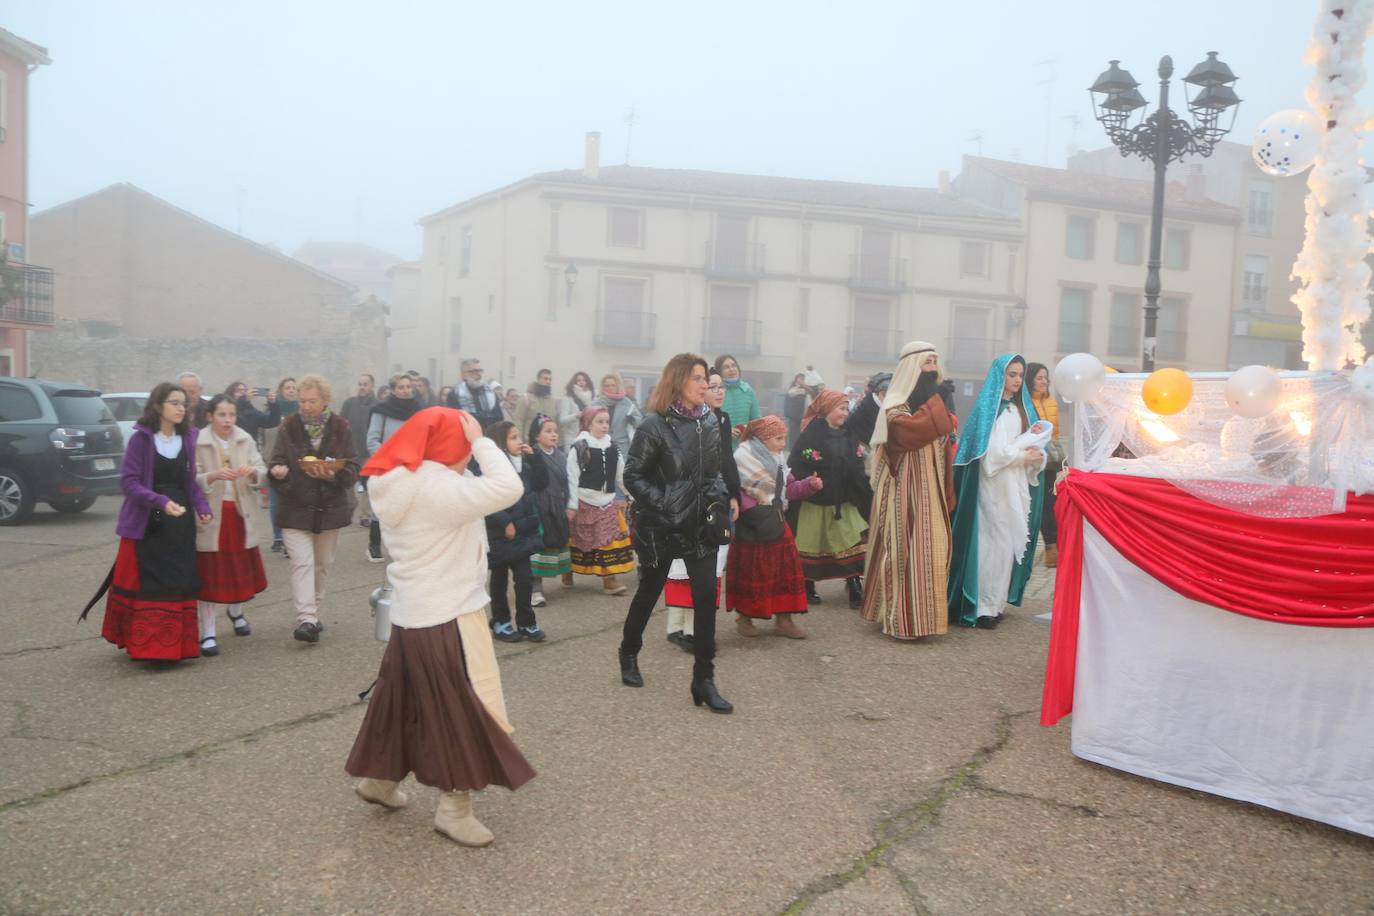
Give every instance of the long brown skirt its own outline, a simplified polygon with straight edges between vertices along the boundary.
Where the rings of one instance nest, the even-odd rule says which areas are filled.
[[[474,790],[497,784],[514,790],[534,777],[535,771],[478,698],[468,680],[460,633],[456,621],[430,627],[406,629],[393,625],[369,707],[345,767],[351,776],[400,782],[413,772],[417,781],[444,791]]]

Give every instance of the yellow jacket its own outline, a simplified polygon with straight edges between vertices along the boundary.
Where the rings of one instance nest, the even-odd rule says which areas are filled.
[[[1059,437],[1059,413],[1056,399],[1052,396],[1047,396],[1043,398],[1032,396],[1034,406],[1040,418],[1048,420],[1054,425],[1053,437],[1056,441]]]

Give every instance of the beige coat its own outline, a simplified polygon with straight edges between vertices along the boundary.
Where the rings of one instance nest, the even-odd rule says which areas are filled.
[[[197,551],[212,552],[218,550],[223,501],[230,498],[236,499],[236,508],[245,521],[245,547],[250,548],[258,546],[257,519],[262,512],[257,489],[266,479],[266,468],[255,442],[247,432],[236,426],[231,437],[227,456],[229,466],[237,468],[245,465],[255,470],[252,476],[231,481],[219,480],[207,482],[209,472],[224,467],[225,456],[210,426],[201,432],[197,446],[197,479],[209,502],[214,517],[209,524],[197,526]]]

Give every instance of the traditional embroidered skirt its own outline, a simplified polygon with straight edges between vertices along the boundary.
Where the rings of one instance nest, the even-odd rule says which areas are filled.
[[[197,552],[197,565],[201,586],[199,597],[201,601],[224,604],[244,603],[266,589],[267,581],[259,547],[245,548],[245,523],[232,499],[222,502],[218,550]]]
[[[778,613],[805,613],[808,606],[801,560],[791,531],[785,525],[783,535],[772,542],[755,542],[738,540],[731,545],[727,569],[727,608],[748,617],[767,619]]]
[[[530,558],[531,569],[533,576],[541,578],[557,577],[572,571],[570,548],[566,547],[555,552],[550,548],[546,548],[541,552],[533,554]]]
[[[694,610],[690,579],[687,574],[685,562],[679,558],[672,561],[668,578],[665,583],[663,595],[666,607],[690,610]],[[724,574],[727,566],[727,557],[733,547],[727,545],[719,548],[717,554],[716,608],[720,606],[721,578]]]
[[[623,514],[614,502],[604,507],[595,507],[580,500],[571,528],[572,538],[570,557],[572,572],[584,575],[611,576],[629,573],[634,567],[634,555]]]
[[[451,621],[428,628],[404,628],[393,626],[368,709],[345,767],[350,776],[400,781],[413,772],[418,782],[445,791],[474,790],[497,784],[514,790],[534,777],[535,771],[478,697],[469,680],[458,622]]]
[[[795,541],[801,560],[805,578],[814,581],[862,576],[864,569],[868,525],[861,516],[857,507],[849,502],[841,505],[838,519],[834,506],[824,506],[804,501],[800,506]]]
[[[127,538],[120,540],[102,626],[102,635],[106,640],[127,651],[131,658],[173,661],[200,656],[194,557],[194,530],[189,530],[182,545],[163,542],[140,546],[140,542]],[[158,558],[180,546],[182,553],[188,544],[190,548],[189,564],[161,563]],[[195,518],[189,512],[185,518]]]

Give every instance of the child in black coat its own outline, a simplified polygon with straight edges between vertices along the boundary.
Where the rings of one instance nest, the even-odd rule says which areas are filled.
[[[531,447],[524,442],[519,430],[510,421],[500,421],[487,427],[484,435],[502,446],[521,477],[524,487],[523,496],[507,509],[485,516],[488,535],[492,629],[495,638],[506,642],[543,641],[547,634],[538,626],[532,604],[532,577],[530,557],[544,548],[538,505],[534,494],[548,486],[548,474],[543,462],[535,459]],[[513,626],[507,592],[507,579],[513,579],[516,604],[516,618]]]

